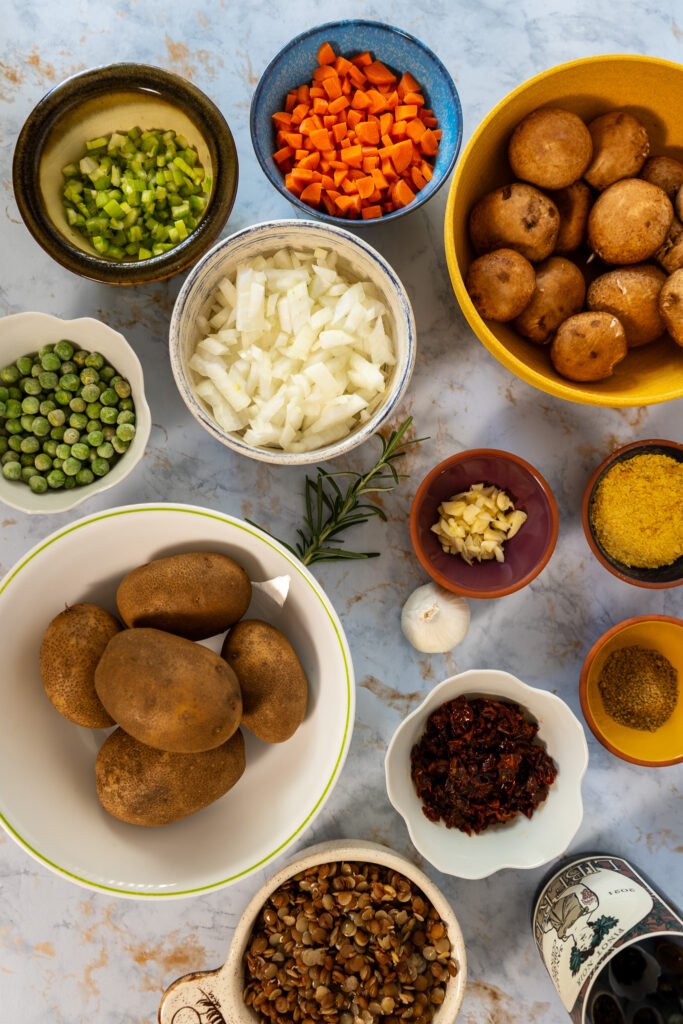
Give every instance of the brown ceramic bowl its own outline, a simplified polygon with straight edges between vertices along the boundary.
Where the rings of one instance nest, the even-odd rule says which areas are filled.
[[[29,115],[17,139],[13,163],[13,185],[21,217],[36,240],[47,253],[72,272],[99,282],[120,285],[141,284],[170,277],[189,268],[218,237],[231,212],[237,188],[238,172],[237,151],[228,125],[216,105],[193,84],[165,70],[141,64],[123,63],[88,70],[70,77],[47,93]],[[206,213],[186,240],[164,254],[140,261],[108,259],[95,251],[87,238],[67,223],[61,199],[62,167],[80,158],[87,140],[119,130],[126,131],[135,126],[171,130],[184,134],[197,150],[201,162],[214,181]]]
[[[683,679],[683,619],[660,615],[644,615],[622,621],[605,632],[595,643],[586,656],[580,677],[580,703],[585,720],[598,741],[614,755],[631,763],[648,767],[660,767],[683,762],[683,695],[680,691],[680,684]],[[610,717],[605,710],[598,684],[599,677],[607,657],[615,651],[628,646],[638,646],[658,651],[669,660],[678,673],[679,683],[679,699],[672,715],[660,728],[653,732],[626,727]]]
[[[653,589],[662,589],[680,586],[683,582],[683,555],[670,565],[654,569],[645,569],[628,566],[611,557],[599,542],[594,532],[591,517],[591,507],[598,484],[608,470],[617,462],[624,461],[642,454],[660,454],[669,456],[679,462],[683,462],[683,444],[667,440],[653,439],[630,443],[615,450],[597,467],[590,479],[584,493],[582,508],[582,522],[587,541],[594,555],[607,570],[622,581],[641,587]]]
[[[533,466],[513,453],[492,449],[476,449],[463,452],[448,458],[431,470],[419,486],[411,507],[410,524],[411,541],[416,554],[424,569],[438,584],[455,593],[474,598],[495,598],[505,596],[525,587],[542,571],[552,555],[557,539],[559,518],[556,502],[549,485]],[[479,482],[495,485],[508,493],[517,508],[527,513],[528,518],[517,535],[504,545],[505,560],[502,564],[495,561],[468,564],[459,556],[444,552],[431,527],[438,519],[438,506],[445,500]]]

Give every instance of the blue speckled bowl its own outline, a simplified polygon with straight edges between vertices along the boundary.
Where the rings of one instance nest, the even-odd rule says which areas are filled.
[[[306,31],[293,39],[271,60],[262,75],[253,97],[250,115],[250,130],[256,156],[267,177],[279,192],[307,215],[335,224],[363,227],[396,219],[415,210],[429,200],[447,179],[456,161],[462,139],[462,110],[457,90],[449,73],[437,56],[422,42],[402,30],[380,22],[359,19],[330,22]],[[317,62],[317,51],[324,41],[329,41],[337,53],[347,56],[367,50],[397,72],[409,71],[422,86],[429,106],[433,109],[443,132],[432,178],[409,205],[374,220],[353,220],[331,216],[302,202],[285,188],[283,175],[273,159],[274,143],[273,113],[283,109],[286,95],[291,88],[310,81]]]

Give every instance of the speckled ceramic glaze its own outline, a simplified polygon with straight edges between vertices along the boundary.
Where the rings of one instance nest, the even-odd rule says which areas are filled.
[[[256,920],[265,902],[276,889],[298,873],[321,864],[341,861],[379,864],[401,873],[420,889],[437,911],[446,927],[458,973],[447,985],[445,999],[433,1016],[433,1024],[452,1024],[457,1017],[465,991],[467,976],[466,950],[460,926],[451,906],[434,883],[408,859],[377,843],[351,839],[343,839],[319,844],[302,851],[289,863],[268,880],[249,902],[240,919],[225,964],[216,971],[189,974],[175,981],[164,994],[159,1010],[159,1024],[196,1024],[200,1021],[223,1021],[227,1024],[259,1024],[260,1015],[244,1005],[242,997],[244,972],[243,957]]]
[[[582,518],[585,535],[592,552],[604,567],[621,580],[641,587],[653,589],[664,589],[683,585],[683,555],[670,565],[652,569],[628,566],[609,555],[596,536],[592,522],[592,506],[598,485],[608,471],[615,463],[629,460],[639,455],[665,455],[683,464],[683,444],[672,441],[655,439],[636,442],[623,446],[612,453],[597,467],[590,479],[585,491],[582,508]]]
[[[231,211],[237,188],[238,166],[236,150],[228,124],[214,103],[193,84],[170,72],[141,64],[122,63],[88,70],[72,76],[46,94],[29,115],[18,136],[13,159],[13,184],[19,211],[34,239],[56,260],[74,273],[109,284],[132,285],[166,278],[189,268],[218,237]],[[62,166],[82,156],[86,140],[118,130],[126,131],[135,126],[175,131],[185,134],[198,152],[200,160],[214,180],[210,200],[202,219],[186,240],[167,252],[143,261],[113,261],[96,253],[85,236],[67,224],[61,201]]]
[[[364,227],[398,218],[419,208],[435,194],[448,177],[456,161],[462,137],[462,112],[458,93],[446,67],[428,47],[409,33],[381,22],[358,19],[330,22],[311,29],[295,37],[270,62],[261,76],[251,104],[250,127],[254,150],[264,172],[275,187],[290,201],[307,214],[329,222]],[[355,220],[333,217],[304,203],[285,188],[284,176],[273,159],[275,139],[271,115],[283,109],[286,95],[291,88],[311,81],[317,62],[317,51],[324,41],[329,42],[337,54],[348,56],[367,50],[396,72],[409,71],[422,86],[429,106],[433,109],[443,132],[432,178],[409,205],[375,220]]]
[[[416,332],[412,308],[406,291],[392,268],[376,250],[348,232],[334,226],[300,220],[267,221],[245,229],[218,243],[191,272],[181,290],[174,308],[170,328],[170,356],[174,377],[182,398],[195,419],[221,443],[250,458],[283,465],[303,465],[330,459],[346,453],[373,435],[392,413],[402,398],[408,386],[415,362]],[[222,278],[235,272],[238,263],[259,255],[269,255],[286,246],[308,250],[320,247],[334,249],[353,276],[373,282],[387,307],[392,329],[397,360],[388,379],[384,399],[369,420],[346,437],[323,448],[304,453],[290,453],[274,448],[259,447],[248,444],[237,433],[227,433],[220,428],[202,401],[195,396],[192,386],[194,376],[188,365],[199,339],[196,323],[198,315],[206,313],[213,293]]]
[[[425,478],[418,489],[411,509],[410,526],[413,547],[423,567],[439,584],[456,593],[475,598],[493,598],[513,593],[530,583],[543,569],[553,553],[558,534],[558,514],[555,499],[546,481],[528,462],[511,453],[487,448],[462,452],[437,465]],[[527,513],[528,518],[514,538],[504,544],[505,561],[501,563],[494,560],[468,565],[461,557],[444,552],[431,527],[438,519],[438,506],[445,500],[479,482],[494,485],[506,491],[513,500],[516,508]]]

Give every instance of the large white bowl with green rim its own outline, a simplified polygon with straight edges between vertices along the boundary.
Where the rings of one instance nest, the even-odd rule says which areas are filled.
[[[161,504],[122,507],[91,515],[55,532],[27,553],[0,583],[0,646],[3,652],[0,699],[4,729],[0,753],[0,822],[25,851],[61,876],[91,889],[137,899],[188,896],[226,886],[265,866],[304,834],[321,810],[338,779],[350,744],[356,695],[350,653],[339,618],[315,578],[284,547],[254,527],[227,514],[187,505]],[[289,576],[289,593],[281,608],[258,592],[246,616],[265,618],[290,637],[311,682],[306,720],[288,742],[268,746],[245,731],[247,768],[236,786],[215,804],[175,824],[156,828],[128,825],[109,816],[99,805],[95,789],[95,757],[108,732],[81,728],[62,718],[45,696],[39,673],[39,647],[43,630],[66,603],[93,602],[115,611],[115,588],[126,573],[139,564],[170,553],[218,549],[244,566],[253,582]]]

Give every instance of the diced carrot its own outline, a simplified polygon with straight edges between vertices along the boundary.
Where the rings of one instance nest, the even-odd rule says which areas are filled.
[[[396,121],[392,128],[391,133],[392,138],[396,139],[400,139],[406,137],[407,122],[404,120],[400,121]]]
[[[334,170],[334,182],[335,186],[339,187],[342,183],[345,178],[348,174],[348,169],[344,168],[343,170]]]
[[[299,167],[292,170],[291,175],[293,179],[298,182],[310,182],[313,180],[314,170]]]
[[[396,184],[393,190],[393,196],[394,200],[398,205],[403,206],[407,205],[415,198],[415,194],[409,186],[404,180],[399,180]]]
[[[341,140],[340,145],[341,150],[348,148],[353,144],[351,139],[348,135],[343,139]]]
[[[348,210],[350,216],[360,216],[362,207],[361,197],[358,195],[351,197],[352,201],[350,206]]]
[[[348,78],[341,79],[342,84],[341,89],[342,87],[342,94],[347,96],[351,93],[353,86]]]
[[[364,110],[371,106],[371,101],[367,94],[360,89],[357,89],[354,94],[351,103],[351,107],[356,110]]]
[[[301,200],[316,205],[320,204],[322,192],[322,186],[320,182],[315,182],[304,188],[300,195]]]
[[[349,106],[349,99],[343,95],[333,100],[329,104],[329,109],[330,113],[336,115]]]
[[[322,151],[321,152],[321,164],[324,160],[328,162],[336,157],[336,149],[331,149]]]
[[[357,190],[355,179],[352,179],[349,174],[343,181],[341,185],[342,191],[346,194],[355,194]]]
[[[335,73],[334,77],[329,77],[323,80],[322,85],[329,100],[336,99],[342,95],[341,88],[341,83],[339,78]]]
[[[367,202],[371,204],[378,202],[383,198],[382,193],[378,188],[375,188],[369,197],[368,196]]]
[[[313,100],[319,98],[325,98],[325,94],[323,89],[320,86],[316,85],[310,88],[310,99]]]
[[[410,169],[411,176],[413,183],[418,191],[426,186],[427,182],[420,170],[415,164]]]
[[[328,174],[321,174],[321,179],[320,183],[325,190],[334,188],[335,184],[333,177]]]
[[[432,130],[428,128],[425,132],[420,140],[420,148],[425,156],[435,156],[438,151],[438,140],[436,139]]]
[[[420,165],[420,171],[428,183],[433,175],[433,168],[427,161],[423,160]]]
[[[385,148],[390,149],[393,145],[393,140],[389,134],[382,134],[381,140],[382,144]]]
[[[300,161],[300,166],[306,168],[313,170],[317,169],[321,159],[321,155],[319,151],[317,151],[307,155],[305,158]]]
[[[419,118],[412,119],[414,120],[409,121],[406,127],[406,135],[414,142],[418,144],[420,139],[426,130],[426,128],[423,123]]]
[[[280,164],[282,163],[294,155],[293,149],[289,146],[286,146],[276,151],[272,156],[276,163]]]
[[[374,168],[371,173],[376,187],[381,190],[388,188],[389,183],[386,178],[382,172],[379,168]]]
[[[362,88],[367,81],[365,74],[361,71],[359,67],[352,65],[352,67],[348,74],[349,81],[357,88]]]
[[[298,87],[297,94],[298,103],[308,104],[310,100],[310,87],[306,84]]]
[[[325,173],[329,172],[330,168],[330,163],[322,157],[319,165],[321,172]]]
[[[413,143],[409,140],[404,140],[392,146],[391,160],[398,175],[409,166],[413,158]]]
[[[382,173],[388,182],[395,181],[398,176],[394,168],[390,159],[382,160],[381,167]]]
[[[362,169],[358,168],[350,168],[348,176],[350,180],[355,182],[364,176]]]
[[[379,113],[387,109],[387,100],[385,96],[376,89],[367,89],[367,95],[370,100],[370,105],[369,109],[370,113]]]
[[[368,145],[375,145],[379,142],[380,136],[379,127],[377,123],[369,122],[360,122],[356,127],[356,135],[360,143]]]
[[[410,105],[398,105],[394,112],[394,117],[398,120],[410,120],[417,117],[418,109],[417,105],[412,104]]]
[[[317,51],[317,60],[320,65],[327,65],[332,64],[336,61],[336,56],[329,42],[324,42]]]
[[[342,213],[346,213],[353,202],[350,196],[346,195],[339,195],[335,200],[335,204]]]
[[[360,168],[362,160],[362,152],[360,144],[355,146],[350,146],[342,151],[341,155],[341,159],[347,164],[354,167]]]
[[[309,110],[308,104],[299,103],[294,108],[292,112],[292,123],[299,123],[304,120]]]
[[[283,133],[285,144],[290,146],[294,149],[300,149],[303,143],[303,137],[301,133],[288,132]]]
[[[348,129],[345,122],[338,122],[332,129],[335,142],[339,144],[345,139],[348,133]]]
[[[355,128],[359,122],[364,119],[360,111],[351,109],[347,115],[347,123],[350,128]]]
[[[414,78],[409,72],[404,72],[397,86],[397,91],[402,98],[408,93],[420,91],[420,86]]]
[[[337,118],[335,114],[331,114],[327,114],[322,116],[323,126],[328,129],[332,128],[337,122]]]
[[[296,95],[292,95],[291,93],[287,95],[285,105],[285,112],[291,113],[296,105]]]
[[[395,108],[399,105],[399,100],[398,93],[394,91],[387,94],[386,98],[387,108],[395,112]]]
[[[379,156],[364,156],[362,162],[362,169],[366,174],[370,174],[378,167],[379,163]]]
[[[328,100],[320,98],[316,98],[313,102],[312,109],[315,114],[320,115],[327,113],[328,109]]]
[[[432,132],[433,136],[439,141],[441,140],[442,136],[443,133],[441,129],[434,129]]]
[[[370,175],[357,179],[357,190],[362,199],[367,199],[375,190],[375,185],[374,180],[371,175]]]
[[[317,83],[322,83],[327,77],[338,77],[334,68],[330,66],[318,66],[313,73],[313,80]]]
[[[382,215],[382,208],[378,205],[371,206],[367,206],[362,209],[361,215],[363,219],[371,219],[380,218]]]
[[[325,128],[321,128],[313,131],[310,134],[311,141],[317,150],[329,150],[334,148],[332,139],[331,139],[329,131]]]
[[[414,92],[405,93],[401,98],[404,104],[413,104],[422,107],[425,105],[425,99],[422,93],[418,91]]]
[[[331,216],[336,216],[338,212],[334,202],[329,196],[328,194],[323,194],[322,199],[323,204],[327,212]]]
[[[380,135],[382,136],[390,134],[392,123],[393,125],[393,115],[388,112],[381,115],[379,120],[380,130]]]
[[[330,168],[338,170],[346,170],[348,174],[348,169],[349,169],[347,164],[340,160],[335,159],[330,161]]]
[[[309,151],[303,148],[295,149],[294,158],[295,161],[300,162],[307,158],[309,154]]]
[[[397,82],[397,77],[380,60],[375,60],[365,67],[364,72],[370,82],[375,85],[390,85]]]
[[[291,173],[290,173],[285,176],[285,186],[287,190],[292,192],[298,196],[302,190],[302,185],[298,180],[294,179]]]
[[[373,62],[372,56],[369,51],[365,51],[351,58],[351,62],[355,65],[359,67],[365,67],[369,65]]]
[[[379,150],[377,146],[361,146],[363,158],[370,157],[379,157]]]
[[[335,59],[334,67],[340,77],[347,76],[353,67],[352,63],[341,55]]]
[[[283,110],[272,115],[272,119],[278,127],[287,128],[291,125],[291,115]]]

